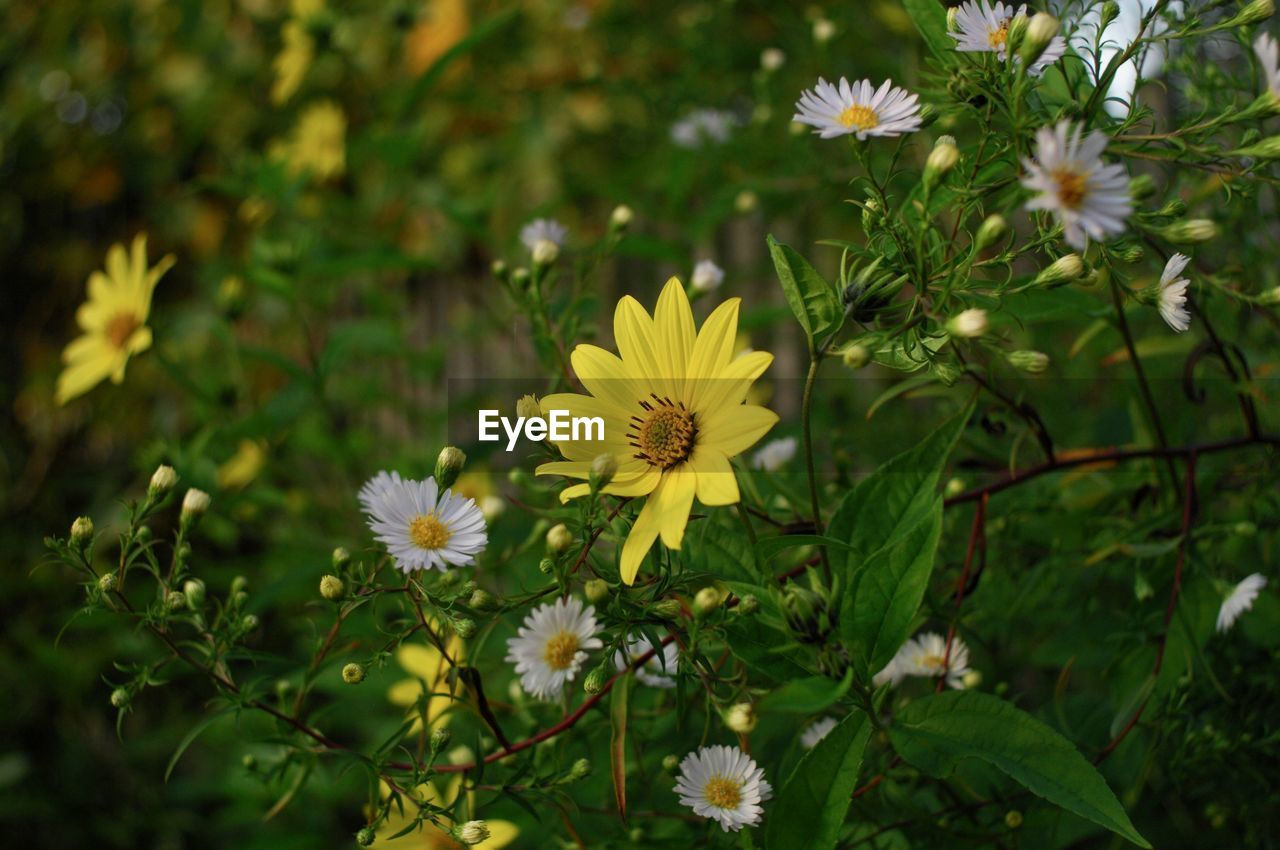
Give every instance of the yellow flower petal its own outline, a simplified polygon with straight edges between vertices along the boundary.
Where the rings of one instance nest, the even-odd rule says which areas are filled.
[[[104,356],[85,360],[67,367],[59,376],[55,392],[55,400],[60,405],[85,393],[110,376],[115,367],[114,361]]]
[[[713,448],[700,446],[689,461],[689,466],[697,476],[696,495],[699,502],[708,506],[723,506],[737,503],[740,499],[740,494],[733,469],[726,455]]]
[[[684,465],[670,471],[663,476],[664,486],[650,497],[650,501],[657,501],[656,508],[659,513],[660,534],[664,545],[671,549],[680,549],[696,489],[696,476]]]
[[[445,665],[444,660],[439,650],[433,646],[411,643],[400,644],[395,653],[396,662],[408,673],[429,683],[435,683],[440,677]]]
[[[779,419],[776,413],[763,407],[745,404],[717,409],[707,414],[701,421],[700,443],[717,450],[729,457],[733,457],[753,445],[767,433]]]
[[[395,683],[387,690],[387,698],[394,705],[405,707],[412,707],[423,693],[422,683],[416,679],[405,679]]]
[[[633,584],[641,563],[658,536],[660,528],[660,512],[657,506],[657,501],[669,478],[664,475],[658,485],[647,500],[627,537],[622,550],[620,562],[620,574],[624,583],[628,585]]]
[[[648,398],[649,391],[644,383],[636,381],[629,367],[617,356],[595,345],[581,344],[576,346],[571,355],[571,363],[578,378],[592,395],[609,402],[623,410],[633,410],[640,398]]]

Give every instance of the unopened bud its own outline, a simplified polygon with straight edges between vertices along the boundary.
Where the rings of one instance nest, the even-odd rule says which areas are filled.
[[[1274,0],[1252,0],[1233,18],[1228,22],[1228,26],[1248,26],[1269,19],[1275,12]]]
[[[477,630],[477,625],[475,621],[469,618],[456,617],[451,619],[450,623],[454,631],[458,637],[464,640],[473,637]]]
[[[759,205],[759,199],[757,194],[751,190],[744,190],[739,192],[735,198],[735,210],[741,214],[746,214],[755,211]]]
[[[575,539],[573,534],[564,523],[559,523],[547,531],[546,538],[546,546],[549,553],[556,554],[561,554],[571,547]]]
[[[172,466],[162,465],[156,469],[151,478],[148,489],[148,496],[155,499],[169,492],[176,484],[178,477]]]
[[[347,684],[354,685],[359,684],[364,681],[366,674],[365,668],[361,664],[355,663],[348,663],[342,669],[341,674],[343,679]]]
[[[466,462],[466,454],[461,450],[452,446],[446,446],[439,453],[435,467],[435,478],[438,485],[441,489],[446,489],[452,486],[456,481]]]
[[[230,586],[230,590],[233,595],[243,593],[247,590],[248,582],[247,578],[241,575],[234,578]]]
[[[1045,12],[1038,12],[1031,17],[1028,23],[1025,37],[1021,46],[1020,55],[1023,62],[1027,67],[1039,59],[1054,38],[1058,35],[1060,24],[1057,18]]]
[[[584,692],[590,695],[599,694],[603,689],[604,685],[608,678],[609,674],[605,667],[600,666],[592,669],[585,678],[583,684]]]
[[[633,220],[634,215],[632,209],[626,205],[618,205],[612,211],[610,217],[610,224],[615,230],[620,231],[624,230],[630,225]]]
[[[960,154],[954,138],[948,135],[942,135],[938,140],[927,158],[923,174],[923,182],[926,187],[933,187],[955,166],[958,161]]]
[[[1023,817],[1022,813],[1016,810],[1009,810],[1004,817],[1004,821],[1007,827],[1011,829],[1018,829],[1023,823]]]
[[[118,582],[117,574],[113,572],[108,572],[99,577],[97,584],[98,589],[104,593],[109,593],[116,589]]]
[[[602,453],[593,460],[589,475],[589,482],[592,489],[597,492],[610,484],[616,475],[618,468],[617,458],[612,453]]]
[[[232,594],[230,600],[233,607],[239,608],[244,606],[248,600],[248,594],[244,591],[240,591]]]
[[[429,745],[430,751],[434,754],[441,752],[448,747],[452,739],[452,733],[446,728],[436,728],[431,731],[429,738]]]
[[[792,582],[787,587],[782,596],[781,608],[785,622],[794,637],[800,642],[810,644],[821,644],[833,628],[830,606],[826,598],[821,594]]]
[[[982,681],[982,675],[980,671],[976,670],[971,670],[962,677],[961,683],[965,689],[972,689],[978,687]]]
[[[711,291],[719,287],[725,276],[723,269],[710,259],[702,259],[695,266],[690,281],[694,292],[703,293]]]
[[[183,593],[187,606],[193,610],[198,610],[204,603],[206,596],[206,588],[204,582],[198,579],[188,579],[183,586]]]
[[[1259,302],[1266,304],[1280,304],[1280,286],[1276,286],[1262,294],[1259,298]]]
[[[253,614],[246,614],[241,621],[241,626],[245,633],[255,630],[259,624],[259,618]]]
[[[722,595],[716,588],[708,586],[699,590],[695,596],[694,603],[694,609],[697,614],[701,616],[705,616],[713,612],[720,606],[722,599]]]
[[[855,343],[845,347],[841,353],[841,359],[843,364],[847,367],[853,369],[860,369],[866,366],[871,360],[871,353],[863,344]]]
[[[677,599],[667,598],[655,602],[650,606],[649,610],[653,615],[662,619],[676,619],[681,615],[682,609],[681,603]]]
[[[1009,353],[1007,357],[1009,363],[1017,369],[1033,374],[1040,374],[1046,370],[1051,359],[1042,352],[1031,350],[1018,350]]]
[[[257,770],[257,761],[254,755],[246,753],[246,754],[242,756],[241,762],[244,769],[251,772]]]
[[[455,827],[453,831],[454,838],[464,845],[471,846],[480,844],[488,840],[491,834],[487,824],[481,820],[472,820]]]
[[[556,565],[554,560],[548,557],[544,557],[539,562],[538,569],[544,574],[548,575],[552,574],[555,570]]]
[[[956,477],[949,479],[944,489],[946,497],[953,497],[963,493],[966,488],[966,483],[963,479]]]
[[[569,774],[569,778],[576,781],[585,778],[591,774],[592,770],[591,762],[585,758],[580,758],[575,761],[570,770]]]
[[[662,767],[669,773],[675,773],[678,769],[681,761],[678,755],[668,754],[662,759]]]
[[[1218,235],[1217,225],[1213,221],[1206,219],[1189,219],[1174,223],[1163,229],[1162,234],[1165,239],[1176,244],[1192,244],[1210,241]]]
[[[831,40],[836,35],[836,26],[832,21],[826,18],[819,18],[813,21],[812,30],[812,35],[815,42],[822,44]]]
[[[1116,251],[1116,255],[1124,262],[1130,264],[1135,264],[1141,262],[1145,256],[1145,252],[1141,245],[1134,244],[1121,248]]]
[[[351,558],[350,552],[344,547],[338,547],[333,550],[331,558],[332,566],[336,569],[341,570],[345,568],[350,564]]]
[[[131,696],[128,690],[121,688],[117,688],[110,694],[110,702],[113,707],[122,708],[128,705],[131,700]]]
[[[786,58],[786,54],[780,49],[776,47],[768,47],[763,50],[760,57],[760,64],[762,69],[767,73],[771,73],[777,71],[785,64]]]
[[[499,601],[490,593],[483,589],[476,589],[471,594],[468,601],[468,607],[474,610],[484,612],[496,610],[500,605]]]
[[[180,591],[175,590],[168,592],[165,596],[165,607],[171,611],[175,611],[183,609],[186,605],[186,596]]]
[[[594,604],[598,604],[608,598],[610,594],[610,589],[608,583],[602,579],[593,579],[586,582],[584,588],[584,592],[588,600]]]
[[[187,521],[192,522],[202,516],[207,510],[212,499],[206,492],[195,488],[187,489],[182,502],[181,517]]]
[[[517,267],[511,274],[511,284],[518,289],[522,289],[526,287],[530,279],[530,274],[528,269],[524,267]]]
[[[1244,537],[1254,537],[1257,533],[1258,529],[1256,524],[1247,520],[1243,520],[1235,523],[1232,528],[1233,531],[1236,535]]]
[[[527,394],[518,399],[516,405],[516,410],[517,416],[527,420],[542,417],[542,410],[537,397],[531,394]]]
[[[75,519],[71,525],[70,534],[71,543],[78,548],[83,548],[92,540],[94,532],[94,525],[92,519],[86,516],[82,516]]]
[[[1036,286],[1053,287],[1063,285],[1080,277],[1084,271],[1083,261],[1078,254],[1070,253],[1056,260],[1037,275],[1033,282]]]
[[[754,730],[758,722],[758,718],[754,708],[750,703],[743,702],[731,706],[725,716],[726,726],[732,731],[739,734],[748,734]]]
[[[376,839],[376,831],[371,827],[366,826],[358,831],[356,838],[357,844],[362,847],[368,847],[372,845]]]
[[[1002,215],[992,213],[982,222],[974,236],[975,249],[982,251],[992,246],[1008,232],[1008,223]]]
[[[883,216],[883,211],[878,201],[873,198],[869,198],[863,203],[861,217],[863,230],[868,233],[872,231]]]
[[[753,595],[749,594],[740,598],[738,604],[735,609],[739,615],[749,615],[758,610],[759,606],[758,598]]]
[[[494,277],[501,281],[506,279],[508,268],[506,262],[500,259],[495,259],[491,264],[491,272]]]
[[[1153,177],[1148,174],[1139,174],[1131,179],[1129,185],[1129,191],[1132,198],[1136,200],[1142,200],[1151,195],[1156,190],[1156,185]]]
[[[539,239],[535,244],[532,250],[532,259],[535,265],[539,267],[545,267],[554,263],[558,258],[560,251],[559,246],[553,241],[549,239]]]
[[[986,311],[979,308],[971,308],[963,311],[950,319],[946,326],[947,330],[953,337],[968,338],[980,337],[987,332],[989,325]]]
[[[1106,29],[1108,25],[1118,17],[1120,9],[1117,0],[1107,0],[1103,3],[1100,15],[1100,26],[1098,31],[1100,32]]]
[[[346,591],[345,584],[338,576],[326,575],[322,577],[319,587],[320,593],[324,599],[335,601],[341,600],[344,596]]]

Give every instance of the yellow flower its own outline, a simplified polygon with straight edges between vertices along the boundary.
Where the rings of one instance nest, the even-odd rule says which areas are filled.
[[[312,105],[303,112],[290,138],[284,142],[277,142],[272,148],[272,156],[284,160],[290,173],[297,175],[305,172],[320,180],[325,180],[342,174],[345,170],[345,142],[346,118],[340,107],[330,101],[323,101]]]
[[[280,105],[288,101],[301,85],[314,57],[314,40],[307,31],[305,19],[322,11],[324,7],[322,0],[295,0],[291,5],[291,17],[282,27],[282,48],[273,61],[275,76],[270,95],[273,104]]]
[[[56,399],[60,405],[86,392],[108,377],[117,385],[123,381],[129,356],[145,351],[152,344],[152,332],[146,325],[154,289],[159,280],[174,263],[174,256],[168,255],[152,268],[148,269],[145,234],[139,234],[134,240],[128,255],[123,244],[116,244],[108,251],[104,271],[93,271],[88,282],[88,300],[77,310],[76,319],[84,334],[71,342],[63,352],[64,369],[57,382]]]
[[[592,345],[577,345],[571,356],[572,367],[591,396],[569,393],[549,395],[542,400],[543,410],[566,410],[571,417],[602,417],[605,439],[557,442],[557,446],[567,460],[542,464],[536,472],[588,480],[593,460],[603,452],[615,455],[619,470],[603,492],[625,497],[649,496],[624,545],[619,566],[624,583],[633,583],[641,562],[659,535],[668,548],[679,549],[694,497],[707,506],[734,504],[740,495],[729,459],[755,444],[779,419],[763,406],[743,403],[752,384],[774,359],[770,353],[754,351],[733,358],[740,299],[729,299],[714,310],[698,332],[682,283],[673,277],[661,292],[653,318],[629,295],[617,303],[613,330],[621,357]],[[561,494],[562,502],[590,493],[589,482],[567,487]]]
[[[469,33],[470,23],[465,0],[427,0],[421,19],[405,38],[404,57],[405,64],[410,74],[416,77],[428,70],[446,53]]]
[[[246,486],[257,476],[265,463],[267,444],[265,440],[242,439],[239,443],[236,453],[217,468],[217,482],[220,489],[236,489]]]
[[[392,805],[386,819],[377,830],[375,840],[371,846],[380,850],[464,850],[464,845],[456,841],[442,829],[452,828],[453,824],[446,816],[441,818],[441,827],[426,822],[418,830],[397,838],[390,838],[414,823],[417,807],[411,802],[405,801],[403,807]],[[487,840],[471,846],[480,850],[498,850],[512,843],[519,835],[518,825],[507,821],[484,819],[490,835]],[[433,783],[424,783],[418,786],[412,794],[420,803],[430,803],[447,809],[452,808],[460,790],[461,778],[455,776],[442,797]],[[384,796],[389,795],[389,788],[383,782],[382,789]]]
[[[418,707],[420,700],[427,694],[433,695],[426,701],[425,714],[428,729],[448,725],[449,711],[454,701],[448,678],[450,664],[435,646],[405,643],[396,650],[396,662],[412,677],[393,684],[388,693],[388,698],[393,704],[412,709],[415,715],[414,723],[408,734],[417,734],[422,728],[424,710]],[[454,634],[446,645],[449,657],[455,661],[461,659],[464,647],[460,639]]]

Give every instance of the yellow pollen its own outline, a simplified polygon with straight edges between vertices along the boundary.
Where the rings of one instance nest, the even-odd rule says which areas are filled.
[[[926,668],[934,670],[940,670],[944,668],[946,664],[945,658],[939,655],[927,654],[920,658],[921,665]]]
[[[135,314],[127,312],[122,312],[117,314],[108,321],[104,329],[104,334],[113,347],[118,350],[123,350],[126,344],[133,334],[142,324]]]
[[[633,415],[629,433],[630,442],[638,451],[635,457],[661,469],[668,469],[688,459],[694,447],[697,431],[693,416],[682,403],[659,397],[654,394],[651,401],[641,401],[640,406],[649,414],[644,418]]]
[[[997,51],[1002,47],[1006,45],[1009,27],[1009,19],[1002,22],[998,28],[989,31],[988,36],[989,45],[991,49]]]
[[[880,123],[877,113],[869,107],[862,105],[854,105],[848,107],[839,114],[838,120],[843,126],[863,130],[868,130],[875,127]]]
[[[1052,176],[1057,184],[1057,195],[1061,204],[1070,209],[1077,209],[1082,203],[1087,193],[1087,181],[1089,173],[1062,168],[1053,172]]]
[[[704,798],[710,805],[723,809],[736,809],[741,801],[741,783],[720,775],[715,775],[704,786],[703,792]]]
[[[544,660],[551,669],[558,671],[567,669],[571,667],[579,647],[579,638],[575,633],[564,631],[553,636],[547,641],[544,651]]]
[[[409,524],[408,535],[411,542],[420,548],[426,550],[436,550],[444,547],[452,536],[452,531],[432,513],[417,516]]]

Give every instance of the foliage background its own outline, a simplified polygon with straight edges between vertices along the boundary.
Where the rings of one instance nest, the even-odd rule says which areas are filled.
[[[553,215],[572,227],[573,262],[593,297],[581,304],[582,336],[606,328],[611,303],[624,292],[650,304],[662,280],[712,256],[729,271],[724,292],[743,296],[751,345],[779,354],[769,379],[781,435],[795,435],[805,348],[775,282],[763,236],[772,232],[833,272],[839,255],[815,240],[860,234],[859,210],[843,202],[856,167],[840,150],[789,129],[792,100],[821,73],[925,85],[918,37],[900,3],[685,2],[660,13],[644,2],[354,2],[332,10],[317,28],[318,55],[299,92],[281,106],[267,96],[287,10],[271,0],[47,3],[0,0],[0,252],[5,270],[0,451],[5,655],[0,672],[0,823],[26,847],[342,847],[361,820],[363,779],[326,764],[293,804],[262,820],[283,791],[240,766],[247,751],[268,759],[270,727],[259,718],[212,726],[161,781],[175,744],[203,712],[208,694],[197,686],[151,689],[115,732],[109,665],[147,652],[148,640],[99,614],[78,618],[54,645],[82,592],[62,568],[37,568],[40,535],[61,533],[78,513],[111,531],[157,462],[173,462],[187,483],[213,492],[215,508],[199,531],[198,571],[212,589],[246,574],[265,652],[304,654],[328,615],[314,593],[334,546],[370,547],[353,492],[377,468],[428,472],[447,433],[450,378],[533,382],[528,326],[489,276],[491,260],[524,261],[515,233],[533,215]],[[1169,486],[1156,464],[1047,478],[991,505],[984,575],[960,622],[985,682],[1096,753],[1143,685],[1168,590],[1176,516],[1154,493]],[[1171,847],[1198,833],[1223,846],[1275,846],[1277,605],[1266,593],[1229,640],[1209,638],[1222,582],[1275,569],[1279,500],[1274,453],[1205,459],[1200,487],[1212,505],[1198,521],[1177,632],[1151,714],[1103,771],[1149,840]],[[1003,370],[1000,386],[1032,401],[1062,447],[1150,443],[1119,337],[1106,331],[1082,340],[1080,314],[1107,308],[1099,294],[1070,289],[1005,305],[1003,332],[1054,357],[1051,372],[1034,378]],[[171,251],[179,260],[156,292],[157,346],[131,363],[127,380],[58,409],[51,391],[85,281],[111,243],[147,230],[153,259]],[[918,440],[973,392],[971,383],[925,385],[866,416],[869,403],[902,377],[882,368],[842,374],[834,363],[821,382],[815,427],[832,493]],[[948,792],[903,778],[854,804],[890,845],[1107,846],[1113,839],[1054,808],[1025,801],[1022,831],[1002,826],[1003,811],[940,817]],[[1173,444],[1221,439],[1240,430],[1234,387],[1148,311],[1134,322]],[[1277,284],[1273,189],[1228,207],[1220,184],[1203,175],[1170,183],[1168,193],[1216,218],[1229,238],[1197,255],[1209,266],[1236,270],[1251,293]],[[293,179],[268,153],[311,102],[336,101],[348,117],[345,175],[323,184]],[[952,473],[966,484],[1038,459],[1026,425],[995,397],[983,394]],[[1251,363],[1264,429],[1275,426],[1276,315],[1210,300],[1211,317]],[[369,741],[386,737],[400,720],[383,695],[399,672],[386,668],[358,691],[325,680],[326,726]],[[578,793],[577,832],[628,847],[669,841],[674,825],[639,816],[624,830],[606,813],[612,793],[603,768]],[[1174,56],[1165,80],[1143,94],[1170,121],[1199,110],[1220,72],[1201,55]],[[511,507],[493,526],[494,550],[514,553],[490,577],[497,588],[530,586],[539,553],[522,547],[533,521]],[[698,106],[730,109],[742,122],[726,143],[688,151],[670,143],[671,123]],[[971,515],[950,510],[928,612],[945,624]],[[247,487],[219,486],[218,470],[247,439],[265,445],[265,463]],[[500,799],[485,814],[520,822],[523,846],[548,846],[559,825]],[[618,202],[636,210],[634,229],[608,254],[593,250]],[[677,810],[661,773],[636,782],[638,810]],[[794,762],[791,719],[774,718],[756,748]],[[675,734],[656,715],[639,745],[660,761]],[[598,730],[563,753],[605,752]],[[780,71],[760,70],[765,47],[786,51]],[[792,473],[763,486],[798,494],[804,479]],[[815,18],[834,21],[836,38],[814,42]],[[495,471],[489,485],[510,495],[517,487]]]

